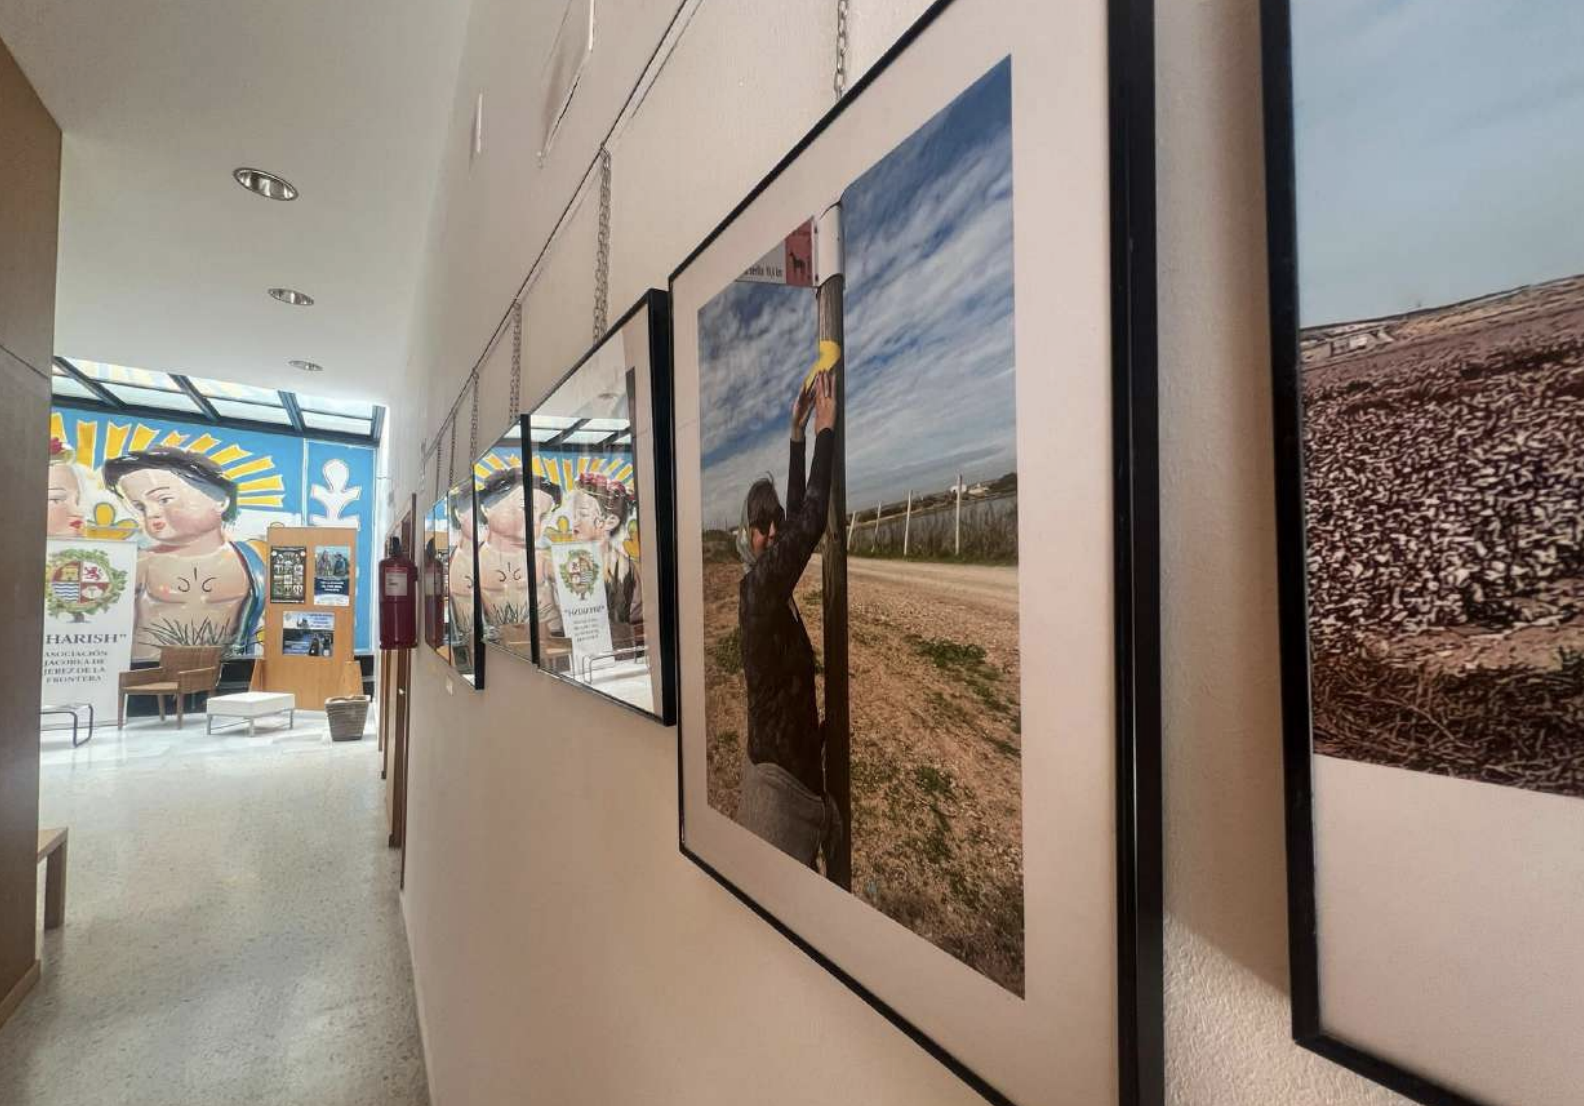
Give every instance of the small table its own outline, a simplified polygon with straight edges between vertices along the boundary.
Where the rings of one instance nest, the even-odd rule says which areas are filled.
[[[288,714],[288,730],[294,725],[295,697],[290,693],[248,692],[219,696],[210,696],[207,703],[207,718],[206,733],[213,734],[213,724],[216,718],[230,718],[246,720],[250,737],[255,733],[255,723],[258,718],[283,713]]]
[[[79,702],[53,705],[44,703],[40,708],[41,715],[66,715],[71,718],[72,738],[72,747],[76,748],[88,742],[93,736],[95,718],[93,704]],[[86,710],[88,714],[88,736],[79,742],[78,738],[80,718],[78,712],[82,710]]]

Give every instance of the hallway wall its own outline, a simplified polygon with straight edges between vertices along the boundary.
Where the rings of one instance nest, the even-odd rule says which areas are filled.
[[[7,998],[35,968],[39,753],[38,716],[43,605],[38,585],[43,576],[47,454],[44,432],[49,406],[49,376],[53,346],[61,133],[7,49],[0,43],[0,318],[0,443],[0,479],[8,522],[0,536],[0,603],[9,614],[0,630],[0,1022],[5,1018]]]
[[[982,1100],[677,853],[676,736],[492,650],[485,692],[472,692],[423,646],[415,665],[406,908],[434,1097],[439,1106],[794,1103],[971,1104]],[[1269,1106],[1288,1103],[1381,1104],[1401,1100],[1291,1045],[1288,1035],[1257,0],[1157,1],[1166,674],[1169,1101],[1184,1106]],[[534,119],[544,54],[562,4],[474,0],[413,328],[392,464],[398,496],[417,488],[422,511],[436,496],[435,468],[419,471],[419,441],[433,436],[664,32],[671,12],[641,0],[601,0],[596,48],[555,145],[540,165]],[[832,103],[836,3],[703,2],[634,118],[612,142],[611,318],[676,265]],[[590,194],[552,245],[525,307],[523,401],[531,404],[589,344],[597,225]],[[852,81],[926,7],[926,0],[850,0]],[[510,335],[485,363],[477,453],[506,424]],[[468,158],[475,100],[484,92],[484,154]],[[470,459],[467,403],[463,405],[454,477]]]

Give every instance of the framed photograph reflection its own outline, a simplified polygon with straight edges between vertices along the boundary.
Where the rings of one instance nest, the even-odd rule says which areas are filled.
[[[668,296],[652,289],[601,338],[521,421],[529,459],[521,482],[528,501],[533,553],[529,582],[534,624],[534,658],[541,669],[670,725],[676,718],[669,331]]]
[[[451,546],[451,533],[449,496],[435,502],[423,517],[423,547],[420,568],[423,605],[422,617],[424,641],[447,663],[451,663],[450,606],[448,602],[447,567]]]
[[[516,418],[473,466],[474,492],[477,503],[476,541],[478,562],[477,594],[484,642],[527,662],[533,660],[529,540],[528,535],[529,503],[526,490],[521,418]]]
[[[482,647],[482,620],[477,585],[479,560],[476,540],[479,518],[476,504],[474,480],[470,477],[450,489],[445,501],[448,515],[450,544],[445,564],[445,594],[450,663],[464,681],[476,688],[484,687],[484,659]]]
[[[682,851],[992,1102],[1158,1105],[1163,1100],[1154,346],[1151,12],[1148,2],[958,0],[936,4],[671,276],[675,370]]]
[[[1575,2],[1338,4],[1330,0],[1265,0],[1262,7],[1288,823],[1289,924],[1294,1036],[1301,1044],[1415,1100],[1440,1106],[1563,1106],[1584,1101],[1584,515],[1584,146],[1584,7]]]

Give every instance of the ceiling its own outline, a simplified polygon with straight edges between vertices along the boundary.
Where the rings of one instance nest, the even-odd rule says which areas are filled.
[[[468,0],[276,0],[248,4],[193,0],[0,0],[0,34],[64,131],[56,355],[286,389],[306,386],[319,395],[387,401],[405,366],[408,326],[469,9]],[[285,176],[301,193],[293,202],[267,201],[240,188],[230,174],[243,165]],[[265,294],[280,285],[314,296],[314,307],[288,307]],[[318,362],[325,370],[310,377],[287,366],[294,359]]]

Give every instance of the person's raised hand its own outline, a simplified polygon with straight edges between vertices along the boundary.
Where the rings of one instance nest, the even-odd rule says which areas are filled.
[[[817,380],[815,385],[800,389],[794,401],[791,416],[791,437],[793,441],[802,441],[807,421],[815,406],[815,394],[817,387]]]
[[[814,394],[815,418],[816,433],[835,427],[837,408],[833,374],[829,371],[818,373],[812,390]]]

